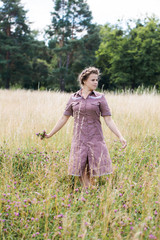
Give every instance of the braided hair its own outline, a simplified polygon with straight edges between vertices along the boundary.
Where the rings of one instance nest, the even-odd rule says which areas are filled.
[[[86,68],[80,73],[78,77],[78,83],[79,81],[80,85],[84,85],[84,81],[88,79],[86,78],[90,77],[88,76],[93,73],[93,74],[97,74],[99,77],[100,73],[100,70],[97,68],[93,67],[89,67],[87,68]]]

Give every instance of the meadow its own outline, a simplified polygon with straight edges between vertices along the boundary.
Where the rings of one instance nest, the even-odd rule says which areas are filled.
[[[67,171],[73,128],[73,118],[71,117],[63,128],[50,139],[41,140],[35,134],[44,130],[49,133],[63,113],[70,94],[50,91],[0,90],[0,239],[61,239],[74,240],[78,239],[91,240],[125,240],[160,239],[160,171],[159,167],[160,161],[160,95],[154,92],[132,93],[112,93],[106,92],[105,95],[112,112],[112,118],[127,141],[127,147],[122,150],[119,140],[108,128],[101,117],[101,121],[106,144],[109,150],[113,165],[113,174],[95,178],[95,188],[82,189],[78,177],[69,176]]]

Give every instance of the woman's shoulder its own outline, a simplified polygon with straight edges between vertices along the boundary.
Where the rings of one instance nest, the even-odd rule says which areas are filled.
[[[81,94],[79,89],[78,91],[74,92],[71,94],[71,98],[74,100],[81,98]]]
[[[103,99],[104,95],[105,94],[97,91],[93,91],[94,95],[99,99]]]
[[[94,95],[101,96],[103,95],[103,93],[96,91],[92,91],[96,94]]]

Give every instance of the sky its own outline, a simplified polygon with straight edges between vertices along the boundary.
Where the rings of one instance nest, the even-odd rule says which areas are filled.
[[[150,17],[153,13],[160,19],[160,0],[86,0],[92,12],[93,19],[93,23],[104,24],[108,22],[112,24],[116,23],[119,18],[124,20],[134,18],[143,18],[147,13]],[[35,29],[43,32],[44,28],[51,23],[51,16],[50,12],[52,12],[54,4],[53,5],[53,0],[21,0],[22,5],[23,5],[25,10],[28,10],[27,16],[29,21],[32,22],[31,29]],[[43,38],[42,32],[41,35],[39,38]]]

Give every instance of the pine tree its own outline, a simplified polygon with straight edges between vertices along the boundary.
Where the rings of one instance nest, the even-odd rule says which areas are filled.
[[[52,14],[52,23],[47,32],[51,38],[52,38],[50,42],[54,51],[57,56],[57,66],[54,70],[54,74],[55,78],[59,79],[59,82],[61,91],[64,91],[67,79],[70,74],[70,66],[73,59],[74,53],[80,45],[80,37],[86,33],[90,29],[91,25],[92,15],[87,4],[85,0],[55,0],[54,11]]]
[[[15,81],[16,81],[15,77],[20,76],[22,71],[23,71],[23,67],[28,69],[26,56],[25,52],[29,45],[30,35],[30,31],[29,27],[26,22],[26,12],[21,5],[20,0],[0,0],[3,4],[0,10],[0,50],[1,54],[0,55],[0,68],[2,81],[7,89],[11,86],[9,85]],[[19,67],[19,71],[17,74],[17,67]]]

